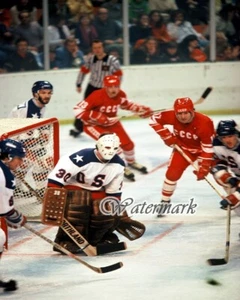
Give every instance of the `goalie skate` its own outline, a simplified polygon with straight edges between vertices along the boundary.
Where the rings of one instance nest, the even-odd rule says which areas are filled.
[[[128,164],[129,168],[130,166],[131,168],[136,170],[144,174],[147,174],[148,172],[146,167],[136,162],[131,163],[133,164]]]
[[[125,167],[124,173],[124,177],[129,180],[131,181],[135,181],[135,175],[134,174],[130,169],[126,168]]]

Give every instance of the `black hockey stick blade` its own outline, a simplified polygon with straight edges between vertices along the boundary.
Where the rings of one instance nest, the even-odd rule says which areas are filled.
[[[128,249],[127,248],[127,246],[125,242],[119,242],[121,243],[113,244],[99,244],[96,246],[97,254],[98,255],[106,254],[108,253],[120,251]]]
[[[214,258],[212,259],[208,259],[207,262],[209,265],[214,266],[227,264],[229,262],[224,258],[218,259],[214,259]]]
[[[210,93],[211,92],[213,88],[211,87],[210,87],[206,88],[206,89],[202,95],[201,98],[205,99]]]
[[[101,273],[105,273],[109,272],[114,271],[123,267],[123,263],[121,262],[117,262],[119,263],[115,263],[115,264],[104,267],[99,268],[101,271]]]

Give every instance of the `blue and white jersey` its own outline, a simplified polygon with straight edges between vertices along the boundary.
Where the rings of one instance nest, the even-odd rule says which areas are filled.
[[[31,99],[27,101],[21,104],[20,104],[13,108],[8,117],[11,118],[43,118],[45,111],[45,107],[40,108],[34,103],[34,99]]]
[[[13,195],[13,194],[15,187],[15,180],[13,175],[8,167],[1,161],[0,162],[0,216],[4,216],[6,214],[14,208]]]
[[[91,191],[104,191],[108,195],[117,196],[121,196],[121,189],[123,180],[125,163],[117,154],[108,162],[104,163],[97,158],[94,148],[89,148],[78,151],[72,154],[61,157],[57,164],[53,170],[48,176],[48,184],[61,186],[70,185],[74,186]]]
[[[215,138],[213,142],[214,153],[215,153],[216,158],[220,159],[221,160],[220,163],[221,165],[221,161],[225,163],[225,164],[231,171],[234,175],[240,179],[240,142],[235,148],[231,149],[227,148],[218,138]]]

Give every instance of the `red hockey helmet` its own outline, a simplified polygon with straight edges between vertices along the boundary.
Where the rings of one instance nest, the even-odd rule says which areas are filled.
[[[190,112],[194,111],[194,106],[192,101],[189,97],[185,97],[183,98],[179,98],[175,100],[174,105],[174,110],[176,114],[179,113],[186,112]]]
[[[103,82],[104,87],[113,87],[111,86],[119,87],[120,85],[120,80],[118,76],[114,75],[107,75],[109,76],[105,76]]]

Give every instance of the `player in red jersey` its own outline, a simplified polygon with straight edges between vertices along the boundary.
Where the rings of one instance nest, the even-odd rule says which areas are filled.
[[[131,111],[144,118],[149,117],[153,113],[151,108],[149,107],[137,104],[127,99],[127,95],[120,88],[120,80],[118,76],[114,75],[104,77],[103,88],[95,91],[88,96],[85,100],[80,102],[74,107],[74,111],[76,118],[80,118],[84,123],[84,132],[86,133],[96,140],[98,139],[101,134],[107,130],[111,132],[115,133],[119,136],[121,144],[121,148],[126,162],[128,166],[143,173],[147,173],[147,168],[137,163],[135,159],[134,144],[122,125],[117,116],[118,108],[125,110]],[[125,168],[125,177],[134,181],[134,174],[129,168]]]
[[[213,157],[213,148],[212,143],[214,135],[215,134],[213,121],[207,116],[195,111],[193,103],[191,99],[187,97],[175,99],[174,108],[154,115],[151,118],[150,125],[163,140],[166,145],[172,147],[176,144],[182,148],[192,161],[198,161],[199,170],[193,172],[197,175],[197,180],[201,180],[205,178],[210,171]],[[162,189],[162,204],[170,205],[170,199],[174,192],[178,181],[189,164],[183,156],[179,152],[174,149],[171,156],[168,168],[165,175],[165,178]],[[164,125],[173,125],[173,134],[168,128]]]

